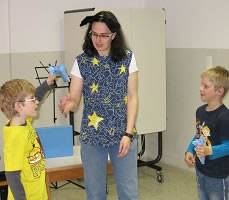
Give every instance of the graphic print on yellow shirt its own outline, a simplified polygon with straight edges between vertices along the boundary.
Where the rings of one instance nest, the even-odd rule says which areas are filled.
[[[205,140],[205,144],[203,145],[210,146],[211,146],[211,143],[208,137],[210,137],[210,131],[209,127],[205,125],[205,121],[203,121],[202,126],[199,120],[197,118],[196,123],[196,138],[199,138],[201,135]]]
[[[24,187],[26,195],[26,199],[33,200],[47,200],[47,192],[45,182],[45,166],[44,153],[41,146],[39,139],[36,132],[32,126],[30,122],[32,120],[27,120],[26,126],[7,126],[7,125],[3,127],[4,143],[4,153],[5,171],[16,171],[21,170],[21,181]],[[9,192],[8,200],[14,200],[13,196],[10,190]]]
[[[30,129],[28,137],[30,145],[32,146],[32,148],[29,152],[27,158],[28,158],[28,162],[30,166],[33,173],[33,177],[35,178],[39,178],[43,170],[45,170],[44,153],[39,139],[36,132],[32,126],[30,126],[29,129]]]

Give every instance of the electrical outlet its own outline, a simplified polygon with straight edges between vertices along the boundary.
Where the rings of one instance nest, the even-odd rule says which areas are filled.
[[[212,66],[212,56],[206,56],[206,68],[211,68]]]

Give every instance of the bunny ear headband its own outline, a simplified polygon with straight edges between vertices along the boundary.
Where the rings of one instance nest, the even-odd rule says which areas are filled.
[[[93,23],[91,22],[95,21],[94,18],[94,16],[87,16],[81,21],[80,26],[80,27],[85,25],[89,23]]]
[[[89,23],[90,24],[92,24],[94,22],[104,22],[109,28],[112,32],[115,32],[120,29],[120,24],[117,22],[113,21],[113,20],[106,17],[102,14],[97,14],[93,16],[87,16],[81,21],[80,26],[83,26]]]

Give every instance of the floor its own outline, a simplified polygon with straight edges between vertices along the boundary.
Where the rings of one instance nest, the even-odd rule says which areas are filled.
[[[197,194],[195,178],[195,174],[189,171],[184,170],[176,168],[166,164],[160,163],[159,164],[162,168],[163,178],[163,182],[161,183],[158,182],[156,172],[155,170],[147,167],[142,167],[138,169],[139,181],[139,186],[140,200],[193,200],[197,199]],[[51,200],[86,200],[86,195],[84,190],[72,184],[68,184],[58,189],[51,189]],[[108,178],[108,193],[107,200],[118,200],[117,196],[114,179],[111,174]],[[79,180],[75,182],[83,185],[83,180]],[[57,184],[60,186],[65,183],[62,182]]]

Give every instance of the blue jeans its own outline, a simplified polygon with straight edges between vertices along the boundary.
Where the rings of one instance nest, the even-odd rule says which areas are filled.
[[[108,154],[109,154],[112,166],[113,173],[115,178],[116,186],[119,200],[139,200],[138,189],[137,163],[137,145],[136,139],[131,143],[131,147],[129,153],[125,157],[117,159],[117,157],[119,146],[113,146],[106,148],[94,146],[89,144],[85,144],[81,143],[81,156],[84,169],[84,179],[87,195],[87,200],[106,200],[106,178],[107,166]]]
[[[229,182],[229,175],[227,178],[223,179],[219,179],[206,176],[203,174],[197,169],[196,170],[196,174],[198,189],[198,199],[201,200],[228,200]]]

